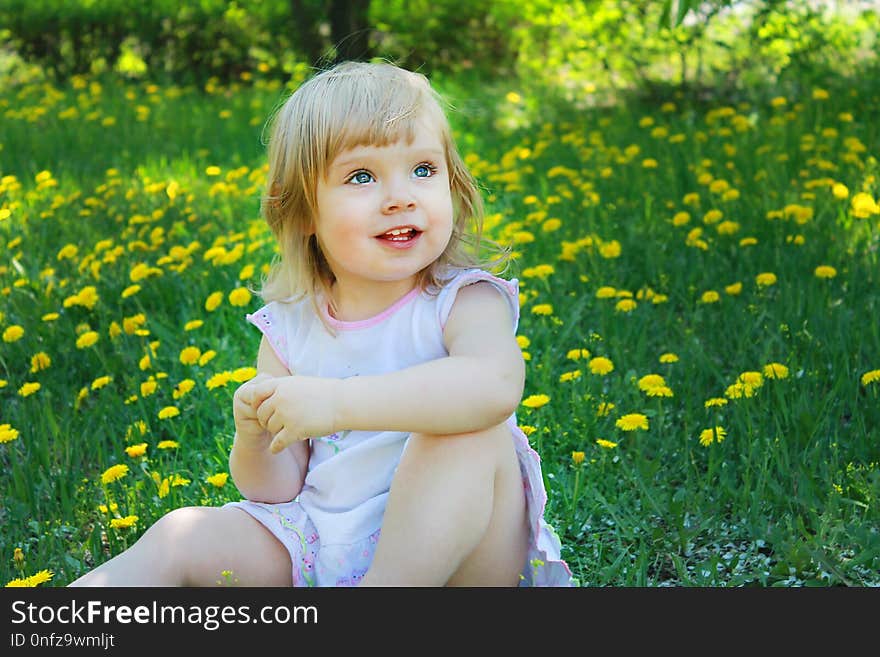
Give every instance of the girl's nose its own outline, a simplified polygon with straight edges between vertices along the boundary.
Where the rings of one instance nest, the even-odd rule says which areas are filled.
[[[386,196],[382,203],[382,211],[385,215],[414,209],[416,204],[414,196],[407,183],[398,183],[388,188]]]

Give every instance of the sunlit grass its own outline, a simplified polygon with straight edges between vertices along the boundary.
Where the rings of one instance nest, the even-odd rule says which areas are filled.
[[[724,585],[877,584],[880,559],[877,498],[880,491],[880,329],[878,301],[878,132],[869,109],[879,101],[877,88],[807,89],[800,95],[704,108],[672,104],[569,113],[568,120],[505,131],[487,116],[452,116],[468,163],[487,191],[490,234],[515,248],[522,309],[519,337],[529,367],[519,421],[542,457],[549,494],[547,516],[562,537],[565,557],[583,585]],[[272,258],[275,246],[257,211],[264,178],[262,126],[285,89],[267,82],[193,89],[75,78],[68,87],[26,86],[0,101],[0,464],[4,468],[0,573],[6,582],[64,584],[127,546],[164,512],[184,504],[216,504],[239,498],[225,471],[233,428],[230,404],[235,386],[252,376],[258,335],[243,319],[260,301],[248,293]],[[500,86],[485,97],[499,116],[517,111],[522,98]]]

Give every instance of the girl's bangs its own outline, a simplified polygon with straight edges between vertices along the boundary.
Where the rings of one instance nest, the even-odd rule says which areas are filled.
[[[384,146],[400,140],[411,142],[414,137],[416,124],[430,113],[431,104],[424,101],[424,92],[411,84],[400,84],[390,91],[370,88],[354,89],[355,93],[347,94],[337,102],[329,104],[330,108],[326,117],[326,138],[325,164],[329,165],[340,153],[358,146]]]

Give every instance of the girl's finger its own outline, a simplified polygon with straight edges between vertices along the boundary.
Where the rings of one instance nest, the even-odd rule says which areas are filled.
[[[257,417],[261,425],[264,429],[268,429],[267,423],[270,417],[274,414],[275,408],[274,400],[269,396],[258,405],[253,405],[257,413]]]
[[[252,406],[256,406],[255,401],[257,391],[262,392],[263,388],[273,377],[264,373],[260,373],[240,386],[236,391],[236,396],[246,403]]]
[[[269,447],[271,453],[275,454],[279,453],[298,439],[294,433],[285,428],[275,435]]]
[[[277,413],[273,413],[266,421],[265,429],[272,435],[276,435],[284,430],[284,426]]]
[[[254,408],[259,408],[265,400],[273,395],[277,387],[278,377],[268,377],[267,379],[256,382],[249,391],[251,398],[251,403]]]
[[[245,399],[243,397],[235,396],[233,400],[234,408],[235,411],[239,416],[253,419],[257,419],[257,413],[255,408]]]

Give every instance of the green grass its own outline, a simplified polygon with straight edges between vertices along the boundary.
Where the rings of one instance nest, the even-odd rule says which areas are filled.
[[[778,107],[760,89],[742,105],[622,106],[577,112],[558,107],[553,124],[524,111],[501,83],[485,88],[441,86],[462,108],[452,116],[458,141],[487,193],[492,236],[514,245],[523,301],[519,335],[528,339],[527,395],[548,395],[549,404],[517,413],[542,459],[549,495],[546,515],[563,539],[563,555],[582,585],[774,586],[880,585],[880,381],[862,383],[864,374],[880,369],[880,305],[878,301],[880,214],[857,217],[852,203],[859,192],[878,197],[878,128],[870,111],[880,101],[880,87],[864,80],[828,82],[829,98],[814,98],[809,87]],[[180,505],[222,503],[239,497],[231,482],[217,487],[205,478],[224,472],[233,430],[230,403],[236,380],[212,384],[254,362],[258,335],[243,319],[260,301],[231,306],[228,292],[256,282],[274,247],[257,209],[263,178],[262,124],[285,91],[269,82],[202,89],[146,86],[107,78],[59,88],[36,84],[20,87],[0,101],[0,333],[19,325],[24,336],[0,345],[0,421],[19,435],[1,444],[0,575],[4,582],[51,570],[50,585],[63,585],[130,544],[159,516]],[[786,366],[786,378],[766,379],[746,397],[729,397],[742,372],[762,372],[771,362]],[[636,384],[647,374],[661,375],[673,396],[650,396]],[[181,363],[180,351],[189,344],[217,354],[203,365]],[[631,412],[646,416],[648,430],[623,431],[616,420]],[[726,431],[724,442],[701,445],[700,432],[718,425]],[[92,308],[67,302],[91,285],[99,298]],[[154,273],[136,281],[141,290],[123,298],[139,262]],[[599,355],[614,362],[610,374],[593,374],[588,362]],[[111,338],[111,327],[140,314],[146,322]],[[101,474],[117,463],[130,468],[120,479],[102,485]],[[95,346],[76,348],[77,336],[92,329],[100,336]],[[51,358],[49,368],[31,373],[32,357],[42,351]],[[214,311],[205,310],[206,298],[219,290],[224,300]],[[133,527],[111,527],[110,519],[138,516]],[[26,382],[40,382],[41,389],[25,398],[19,391]],[[146,442],[146,455],[130,457],[124,448]],[[175,399],[175,386],[189,378],[193,390]],[[836,268],[832,279],[813,274],[821,264]],[[178,417],[159,419],[161,408],[179,408]],[[832,194],[833,182],[848,187],[845,199]],[[58,257],[67,243],[78,247],[73,257]],[[774,284],[758,285],[757,276],[770,271]],[[617,303],[631,297],[636,307],[624,311]],[[93,382],[106,374],[112,381],[93,390]],[[711,397],[727,400],[723,406],[705,407]],[[157,390],[141,389],[153,376]]]

